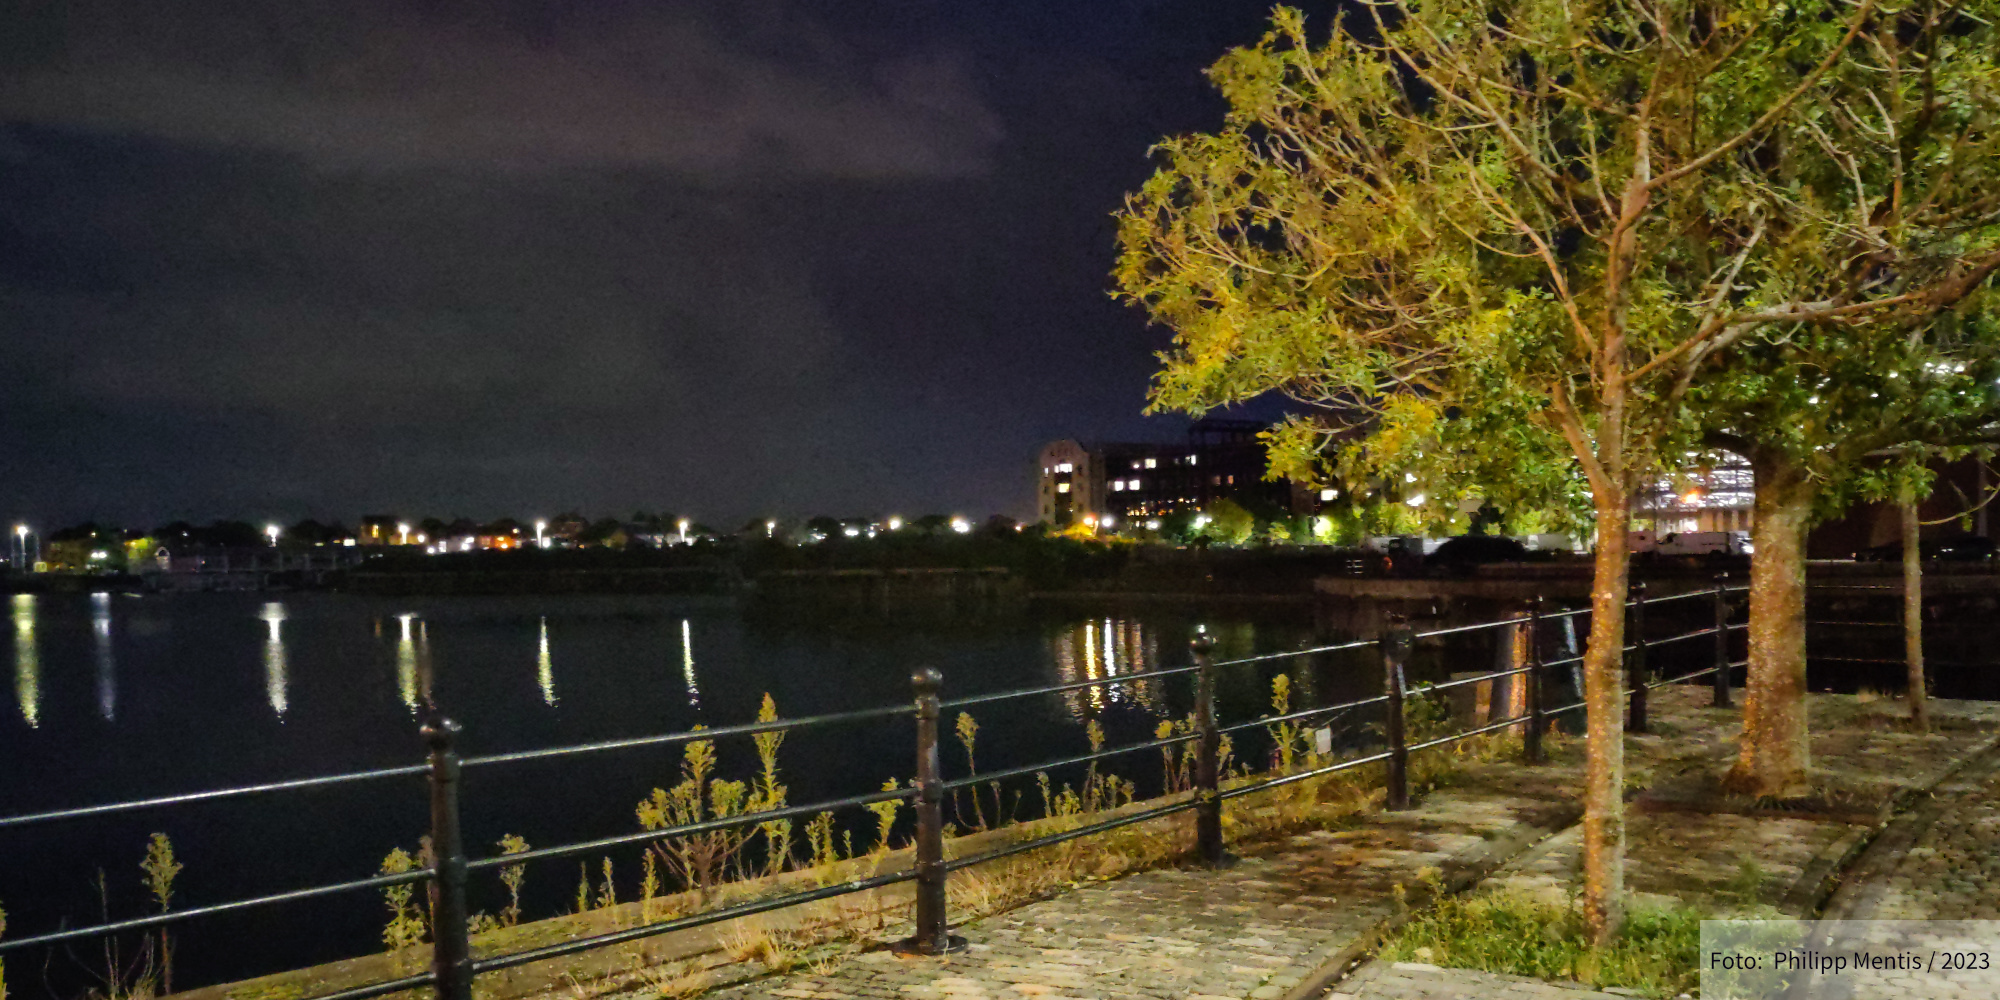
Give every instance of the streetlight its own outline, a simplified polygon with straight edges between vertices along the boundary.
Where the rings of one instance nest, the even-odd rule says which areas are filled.
[[[282,530],[277,524],[268,524],[265,529],[265,534],[268,536],[270,545],[274,547],[278,544],[278,540]]]
[[[971,532],[972,526],[970,522],[962,517],[954,517],[950,523],[951,529],[955,532],[961,534],[966,534]]]
[[[678,519],[677,526],[681,544],[687,544],[690,542],[689,535],[689,531],[691,524],[689,519],[685,518]]]
[[[26,539],[30,529],[24,524],[17,524],[15,530],[17,540],[16,561],[22,568],[26,568]]]
[[[897,516],[891,516],[887,522],[887,527],[889,531],[899,531],[903,524],[902,519]]]
[[[547,542],[545,535],[547,525],[547,521],[538,519],[534,524],[536,544],[538,548],[547,548]]]
[[[398,545],[409,545],[410,526],[406,523],[400,523],[397,525],[398,537]]]
[[[776,522],[775,520],[767,520],[765,524],[767,534],[767,538],[774,538]]]

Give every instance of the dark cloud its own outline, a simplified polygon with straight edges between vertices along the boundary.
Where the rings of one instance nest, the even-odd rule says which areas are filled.
[[[668,507],[724,523],[757,513],[1028,510],[1031,456],[1046,438],[1154,434],[1138,416],[1160,333],[1105,295],[1113,208],[1146,173],[1145,148],[1160,135],[1214,120],[1199,67],[1256,24],[1255,12],[1217,21],[1205,0],[1024,1],[996,6],[905,0],[842,3],[499,0],[122,3],[0,0],[0,332],[0,513],[29,519],[352,516],[367,510],[496,514]]]
[[[438,167],[541,171],[581,166],[660,168],[720,179],[779,170],[840,177],[957,176],[980,173],[1001,133],[957,56],[938,49],[870,59],[850,52],[813,22],[767,5],[726,18],[663,5],[580,5],[574,16],[513,14],[502,4],[420,5],[388,0],[337,3],[136,4],[120,0],[78,0],[12,19],[11,70],[0,82],[0,118],[287,152],[327,167],[365,169]],[[764,16],[755,32],[783,39],[776,54],[738,42],[746,13]]]

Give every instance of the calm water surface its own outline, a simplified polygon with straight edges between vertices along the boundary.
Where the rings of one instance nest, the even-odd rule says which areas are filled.
[[[424,686],[464,728],[463,750],[478,755],[753,720],[767,692],[785,717],[908,702],[911,670],[930,664],[945,672],[947,696],[1132,673],[1186,663],[1185,645],[1199,622],[1217,636],[1226,657],[1296,648],[1311,637],[1302,608],[1263,615],[1065,611],[921,626],[811,625],[747,617],[731,603],[647,597],[383,598],[320,594],[9,596],[13,706],[0,725],[0,815],[421,761],[416,714]],[[172,901],[177,909],[371,874],[392,847],[414,850],[428,823],[424,785],[414,778],[0,832],[0,896],[14,936],[149,912],[138,865],[151,832],[169,833],[184,867]],[[468,846],[483,854],[505,833],[541,846],[635,831],[634,803],[678,780],[679,748],[644,748],[468,771],[463,802]],[[197,921],[178,929],[177,988],[377,951],[384,904],[375,893]],[[1159,720],[1189,711],[1189,683],[1177,678],[978,706],[977,765],[989,771],[1086,750],[1085,721],[1099,719],[1114,743],[1148,738]],[[861,793],[912,774],[912,725],[905,719],[789,734],[779,756],[792,804]],[[1325,662],[1296,676],[1295,708],[1370,694],[1378,682],[1362,668]],[[573,860],[529,867],[525,907],[532,918],[571,909],[579,874]],[[1225,722],[1267,712],[1269,665],[1233,668],[1220,683]],[[51,957],[46,979],[61,994],[83,966],[102,963],[94,946]],[[756,765],[747,738],[719,745],[721,776],[747,778]],[[39,956],[7,962],[10,991],[39,994]],[[1148,795],[1158,786],[1158,754],[1136,753],[1122,770]],[[473,909],[497,910],[503,900],[494,879],[475,879]],[[636,893],[638,854],[612,854],[628,898]],[[967,758],[954,739],[945,748],[947,773],[963,774]]]

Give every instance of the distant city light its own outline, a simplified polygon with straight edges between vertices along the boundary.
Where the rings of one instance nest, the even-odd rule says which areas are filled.
[[[545,534],[547,526],[547,521],[539,519],[534,524],[537,548],[546,548],[548,543]]]
[[[690,520],[686,518],[682,518],[678,520],[677,525],[681,543],[686,544],[690,542],[689,531],[691,524]]]
[[[970,522],[962,517],[954,517],[950,523],[951,529],[955,532],[961,534],[966,534],[971,532],[972,526]]]
[[[1100,526],[1107,528],[1113,527],[1114,522],[1114,515],[1106,514],[1099,519]]]
[[[903,524],[902,519],[896,516],[891,516],[887,522],[887,530],[894,531],[900,530]]]
[[[767,520],[765,526],[767,534],[767,538],[772,538],[775,534],[776,520]]]
[[[265,529],[265,534],[269,537],[271,545],[275,547],[283,530],[277,524],[268,524]]]
[[[843,528],[843,534],[847,537],[858,537],[861,533],[859,528],[854,526],[847,526]]]
[[[102,561],[108,559],[108,552],[100,550],[89,553],[89,559],[93,561]]]
[[[1158,530],[1161,523],[1158,519],[1150,519],[1145,522],[1145,527],[1149,530]]]

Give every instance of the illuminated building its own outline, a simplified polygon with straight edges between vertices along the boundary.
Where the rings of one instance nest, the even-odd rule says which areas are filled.
[[[1130,524],[1178,512],[1202,510],[1217,500],[1229,499],[1249,509],[1304,513],[1312,512],[1311,495],[1288,480],[1266,481],[1266,451],[1256,435],[1269,425],[1253,421],[1203,420],[1192,425],[1183,443],[1108,443],[1088,445],[1072,440],[1055,441],[1041,449],[1037,470],[1038,517],[1047,524],[1064,525],[1109,513],[1117,523]]]

